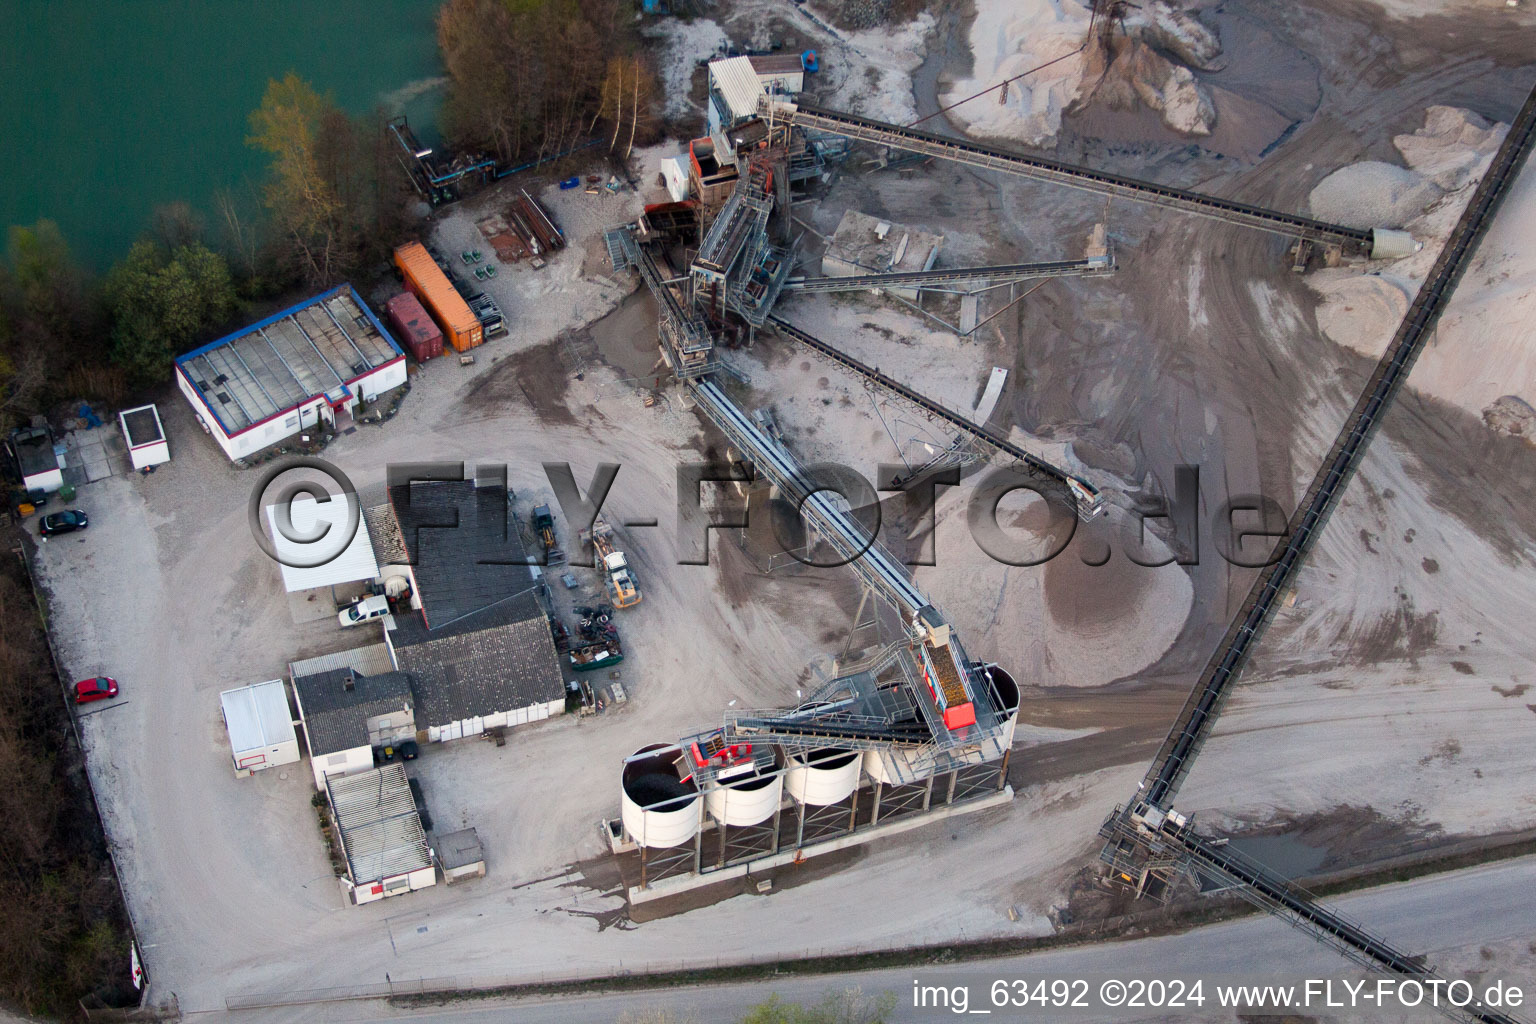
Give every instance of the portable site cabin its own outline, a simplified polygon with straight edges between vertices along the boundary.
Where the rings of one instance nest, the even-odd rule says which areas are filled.
[[[171,457],[168,444],[156,405],[151,404],[119,412],[120,426],[124,435],[131,464],[134,470],[141,470],[170,461]]]
[[[233,461],[322,426],[344,429],[359,401],[368,402],[406,382],[405,353],[349,284],[343,284],[176,359],[176,382],[206,430]]]
[[[256,771],[299,761],[300,757],[296,732],[283,681],[279,679],[225,691],[220,695],[236,775],[244,778]]]
[[[675,202],[682,202],[688,198],[690,190],[690,156],[685,153],[664,158],[661,162],[661,173],[670,198]]]
[[[445,883],[449,885],[466,879],[484,877],[486,869],[482,844],[475,829],[470,828],[433,837],[432,848]]]
[[[60,490],[64,484],[61,460],[56,453],[53,435],[47,425],[13,431],[7,442],[7,449],[24,490],[31,492],[40,491],[50,493]]]
[[[797,53],[777,53],[762,55],[754,55],[747,58],[765,91],[781,95],[801,93],[804,86],[805,65],[802,56]]]

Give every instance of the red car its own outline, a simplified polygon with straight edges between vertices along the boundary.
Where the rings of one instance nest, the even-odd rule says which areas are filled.
[[[97,677],[75,683],[75,703],[81,704],[115,697],[119,691],[119,686],[115,679],[108,677]]]

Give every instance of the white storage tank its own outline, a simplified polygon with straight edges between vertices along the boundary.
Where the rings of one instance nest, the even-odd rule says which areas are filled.
[[[755,825],[772,816],[779,806],[783,787],[783,774],[776,772],[770,775],[760,774],[754,771],[725,781],[705,792],[705,806],[711,816],[724,825],[738,826]]]
[[[812,751],[796,753],[790,756],[783,783],[790,796],[801,803],[817,806],[826,806],[838,803],[847,798],[858,785],[862,760],[858,752],[831,748],[824,748]]]
[[[1372,229],[1371,259],[1395,259],[1405,257],[1423,249],[1423,243],[1415,240],[1410,233],[1401,230],[1380,228]]]
[[[675,762],[680,752],[675,744],[654,744],[643,748],[625,760],[621,778],[621,819],[628,834],[640,846],[652,848],[675,847],[691,841],[700,828],[700,813],[697,786],[690,780],[685,782],[680,779]]]
[[[1020,702],[1020,690],[1012,676],[995,664],[987,664],[983,670],[991,685],[991,697],[998,714],[998,720],[1004,724],[1002,743],[1004,751],[1012,747],[1017,720],[1017,713]]]
[[[888,748],[867,750],[864,754],[864,770],[874,782],[896,785],[909,783],[916,780],[917,773],[913,767],[913,758],[916,748],[893,746]]]

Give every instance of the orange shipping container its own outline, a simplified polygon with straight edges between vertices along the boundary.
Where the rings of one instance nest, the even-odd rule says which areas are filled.
[[[414,242],[395,248],[394,257],[409,290],[417,296],[443,331],[444,335],[456,351],[461,352],[482,345],[483,329],[478,319],[422,245]]]

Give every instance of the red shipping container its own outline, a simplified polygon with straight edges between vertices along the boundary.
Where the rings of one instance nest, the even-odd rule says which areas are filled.
[[[414,357],[421,362],[442,354],[444,345],[443,336],[437,325],[427,314],[415,295],[409,292],[404,292],[390,299],[385,306],[388,319]]]

